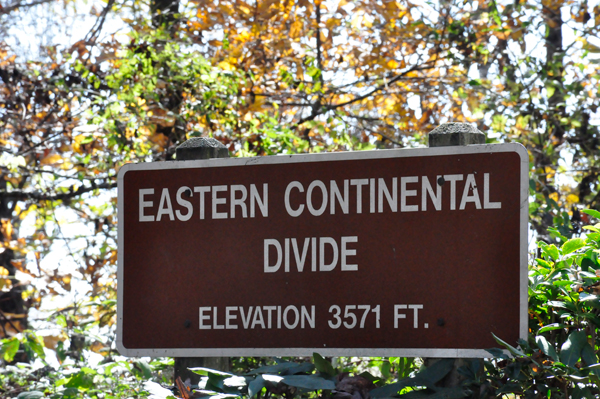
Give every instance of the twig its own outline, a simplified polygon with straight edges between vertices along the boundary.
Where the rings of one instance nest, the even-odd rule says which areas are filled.
[[[76,190],[64,193],[50,194],[39,192],[13,191],[8,192],[6,191],[0,191],[0,198],[5,198],[15,200],[22,200],[31,199],[41,201],[51,201],[69,199],[94,190],[97,189],[110,189],[118,187],[116,182],[107,182],[100,184],[95,184],[90,187],[86,187],[82,185],[77,188]]]
[[[8,14],[9,13],[23,7],[32,7],[53,1],[54,0],[40,0],[30,3],[21,3],[15,4],[11,6],[5,7],[1,7],[0,5],[0,15]]]

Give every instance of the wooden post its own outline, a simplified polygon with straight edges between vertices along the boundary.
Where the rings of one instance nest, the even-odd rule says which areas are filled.
[[[456,146],[478,144],[485,144],[486,135],[470,124],[466,123],[460,123],[452,122],[450,123],[443,123],[428,134],[429,147]],[[464,358],[454,359],[454,364],[452,370],[439,384],[445,387],[458,387],[465,378],[457,372],[459,368],[470,364],[474,359]],[[426,368],[442,359],[434,358],[425,358],[423,360]],[[481,366],[484,364],[481,361]]]
[[[200,138],[196,137],[188,140],[176,148],[176,160],[180,161],[187,160],[197,160],[215,158],[229,158],[229,151],[224,145],[214,138]],[[188,370],[191,367],[204,367],[224,371],[230,371],[230,363],[228,357],[181,357],[175,358],[174,373],[174,379],[180,378],[184,382],[189,378],[191,385],[197,385],[201,376]],[[190,328],[190,321],[182,321],[182,325],[174,328]]]

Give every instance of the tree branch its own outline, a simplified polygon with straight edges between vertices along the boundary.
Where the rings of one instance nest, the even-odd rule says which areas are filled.
[[[11,12],[16,10],[20,8],[28,8],[47,3],[48,3],[54,0],[40,0],[29,3],[22,3],[14,4],[10,6],[6,7],[2,7],[0,4],[0,15],[8,14]]]
[[[321,112],[317,112],[317,111],[313,105],[313,112],[308,116],[303,118],[294,125],[294,127],[297,127],[303,123],[313,119],[320,114],[343,107],[349,105],[367,98],[391,85],[399,80],[407,74],[411,72],[425,70],[433,68],[433,66],[429,66],[421,67],[413,67],[397,75],[388,81],[374,88],[369,92],[342,103],[334,104],[321,107]]]
[[[57,193],[51,194],[40,192],[14,191],[0,191],[0,198],[5,198],[11,200],[25,200],[30,199],[38,201],[46,201],[67,200],[92,191],[98,189],[111,189],[117,187],[117,182],[105,182],[107,183],[93,184],[89,187],[82,185],[75,190],[63,193]]]
[[[106,19],[108,13],[114,4],[116,0],[109,0],[106,6],[103,10],[99,17],[92,28],[88,33],[84,39],[84,42],[94,44],[99,36]]]

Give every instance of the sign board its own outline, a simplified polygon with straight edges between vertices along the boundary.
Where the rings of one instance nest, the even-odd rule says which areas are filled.
[[[253,356],[283,355],[374,356],[487,357],[486,348],[497,347],[491,333],[511,343],[527,336],[527,259],[528,157],[525,148],[516,144],[466,146],[150,163],[124,165],[119,174],[118,348],[121,354],[135,356]]]

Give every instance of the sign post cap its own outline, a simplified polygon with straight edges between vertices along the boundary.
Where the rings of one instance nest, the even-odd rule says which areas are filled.
[[[444,123],[428,133],[429,147],[456,146],[475,144],[485,144],[486,137],[485,134],[469,123],[451,122],[447,123]]]
[[[176,152],[177,160],[192,160],[218,158],[229,158],[229,152],[227,147],[217,140],[213,138],[198,137],[194,137],[187,140],[177,147]]]

